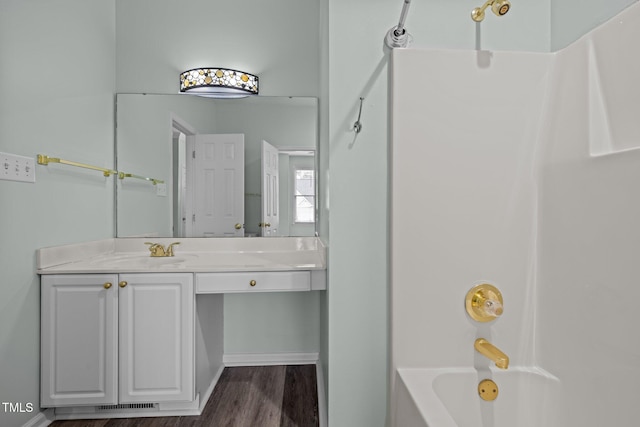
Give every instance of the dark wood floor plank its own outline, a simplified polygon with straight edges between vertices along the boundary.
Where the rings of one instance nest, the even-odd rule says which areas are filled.
[[[200,416],[182,417],[180,427],[208,427],[213,419],[220,411],[224,410],[225,399],[232,399],[233,389],[233,384],[249,381],[251,376],[249,369],[240,370],[228,368],[225,368],[219,378],[214,390]],[[220,424],[222,427],[226,424]]]
[[[220,388],[216,387],[212,397],[212,406],[210,416],[202,417],[208,420],[201,427],[251,427],[255,426],[278,427],[279,423],[285,372],[286,368],[282,366],[225,368],[228,374]]]
[[[178,427],[180,422],[179,417],[147,417],[145,418],[132,418],[112,419],[103,427]]]
[[[56,421],[49,425],[52,427],[180,427],[180,417],[146,417],[144,418],[113,418],[109,419],[79,420]]]
[[[287,367],[286,370],[280,427],[319,427],[317,387],[316,382],[316,369],[315,365],[292,365]]]
[[[50,427],[318,427],[318,416],[316,374],[316,365],[288,366],[273,366],[243,367],[228,367],[224,369],[218,382],[201,415],[197,416],[169,417],[123,418],[88,420],[55,421]]]
[[[255,370],[251,382],[251,391],[250,398],[247,403],[247,411],[243,414],[244,418],[242,423],[235,426],[240,427],[251,427],[255,426],[278,427],[280,423],[284,384],[285,380],[286,366],[273,366]]]
[[[104,419],[100,420],[80,420],[58,421],[54,421],[49,427],[105,427],[107,423],[111,421],[110,419]]]

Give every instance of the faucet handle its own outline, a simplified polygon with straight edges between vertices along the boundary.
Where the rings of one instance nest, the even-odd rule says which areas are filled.
[[[466,295],[465,304],[467,312],[472,319],[479,322],[490,322],[503,314],[503,299],[499,290],[493,285],[486,283],[482,283],[470,289]]]
[[[162,245],[158,243],[149,242],[145,242],[144,244],[149,245],[149,251],[151,252],[151,256],[165,256],[165,251],[163,245]]]
[[[165,253],[166,253],[166,256],[174,256],[173,250],[173,246],[175,245],[179,245],[181,243],[179,242],[173,242],[167,246]]]
[[[496,318],[503,314],[503,307],[500,301],[489,299],[484,300],[483,308],[485,313]]]

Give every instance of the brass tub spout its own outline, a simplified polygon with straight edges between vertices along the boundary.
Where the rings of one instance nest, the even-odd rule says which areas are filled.
[[[474,346],[475,350],[479,352],[479,353],[493,361],[497,367],[503,369],[507,369],[509,364],[509,357],[496,347],[484,338],[479,338],[475,340]]]

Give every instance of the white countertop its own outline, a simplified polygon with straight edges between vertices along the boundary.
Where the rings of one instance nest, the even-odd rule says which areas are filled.
[[[110,273],[193,272],[281,271],[302,270],[326,270],[326,249],[318,237],[278,237],[276,238],[222,238],[218,239],[188,238],[177,239],[157,238],[118,238],[39,249],[37,253],[37,273],[42,274]],[[175,242],[180,242],[174,249],[174,257],[151,257],[149,251],[144,243],[149,241],[166,245]]]

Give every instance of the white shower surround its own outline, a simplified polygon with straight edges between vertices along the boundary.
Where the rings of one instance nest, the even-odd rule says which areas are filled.
[[[393,411],[397,368],[486,368],[489,363],[473,350],[475,337],[485,337],[510,356],[512,366],[540,367],[558,378],[562,385],[563,427],[633,426],[640,393],[640,341],[634,328],[637,302],[640,298],[640,236],[640,115],[640,4],[635,4],[559,53],[545,53],[399,49],[393,50],[392,79],[391,292],[391,398]],[[464,310],[464,295],[475,283],[483,279],[496,285],[504,293],[505,311],[501,318],[483,326],[470,320]]]

